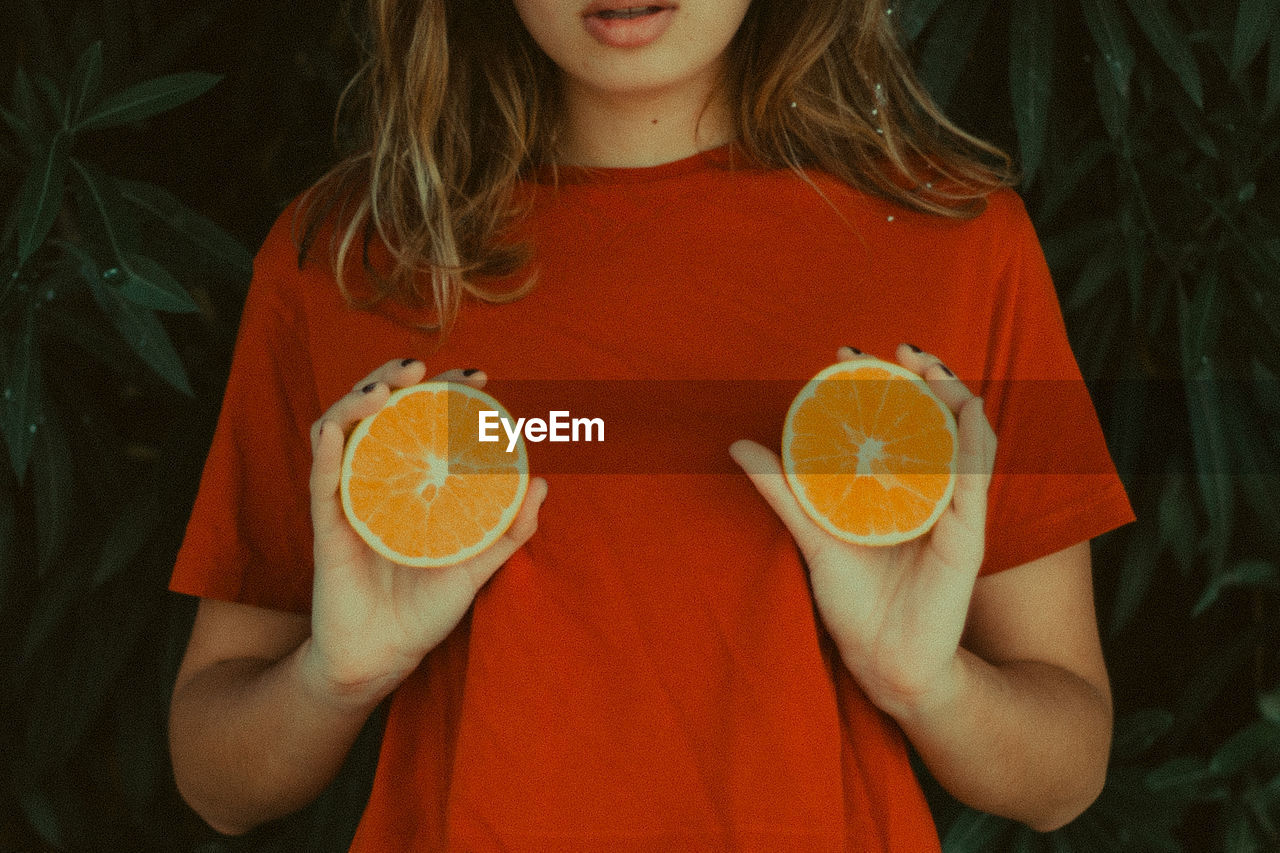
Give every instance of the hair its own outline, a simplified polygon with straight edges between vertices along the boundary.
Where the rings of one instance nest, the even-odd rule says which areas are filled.
[[[447,331],[467,296],[490,302],[513,301],[529,291],[533,276],[516,288],[491,286],[525,268],[531,249],[503,237],[524,211],[515,201],[518,184],[539,168],[554,167],[564,103],[558,71],[525,29],[510,0],[369,0],[371,56],[344,93],[340,115],[352,92],[359,93],[360,137],[357,147],[306,194],[301,205],[300,265],[326,227],[337,284],[347,300],[369,306],[389,297],[433,310],[437,330]],[[995,147],[963,131],[947,119],[918,82],[898,38],[886,0],[754,0],[728,50],[721,92],[727,95],[740,152],[762,167],[825,171],[850,185],[914,210],[960,219],[978,215],[991,191],[1014,183],[1009,158]],[[357,248],[374,292],[356,300],[346,274]],[[370,263],[369,242],[376,236],[390,253],[389,270]]]

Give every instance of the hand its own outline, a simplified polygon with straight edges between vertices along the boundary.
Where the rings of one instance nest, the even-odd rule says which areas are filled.
[[[479,590],[491,576],[536,531],[538,511],[548,489],[542,478],[533,479],[513,524],[491,547],[467,561],[443,568],[414,568],[396,564],[373,551],[352,529],[341,506],[339,487],[345,438],[359,421],[383,407],[392,390],[421,382],[426,368],[420,361],[392,361],[360,381],[352,392],[336,402],[312,427],[313,464],[310,481],[315,563],[310,646],[306,651],[305,669],[313,686],[325,696],[363,701],[380,699],[413,670],[425,654],[442,641],[460,621]],[[434,378],[483,388],[485,374],[451,370]]]
[[[923,536],[896,546],[872,547],[848,543],[831,536],[807,516],[788,487],[775,454],[758,444],[739,440],[729,450],[791,532],[806,561],[817,608],[844,661],[871,702],[896,718],[948,698],[954,691],[958,649],[978,571],[983,559],[987,500],[997,441],[982,409],[982,401],[946,371],[936,357],[901,344],[896,355],[902,365],[921,375],[943,402],[957,415],[959,439],[958,478],[951,503],[931,530]],[[841,361],[858,358],[851,349],[841,348]]]

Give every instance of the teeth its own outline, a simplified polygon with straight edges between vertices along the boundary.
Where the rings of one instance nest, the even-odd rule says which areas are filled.
[[[643,16],[661,11],[663,7],[653,6],[639,6],[622,9],[607,10],[597,13],[599,17],[606,19],[629,19]]]

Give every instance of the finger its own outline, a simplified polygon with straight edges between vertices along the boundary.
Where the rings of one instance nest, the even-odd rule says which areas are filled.
[[[989,492],[994,463],[995,436],[985,416],[982,398],[973,398],[961,410],[958,420],[959,443],[957,480],[952,500],[952,506],[957,518],[967,530],[982,534],[985,528]]]
[[[360,380],[353,385],[353,391],[358,391],[372,384],[384,384],[394,389],[418,383],[425,374],[426,366],[421,360],[410,358],[388,361]]]
[[[848,345],[838,347],[837,354],[838,361],[842,362],[851,361],[860,358],[871,358],[873,357],[859,349]]]
[[[390,387],[385,383],[378,381],[371,381],[357,388],[337,401],[312,425],[311,434],[313,446],[318,437],[321,425],[326,422],[335,425],[343,435],[348,434],[356,423],[378,411],[386,402],[390,394]]]
[[[489,548],[469,562],[468,572],[477,590],[523,545],[534,535],[538,526],[538,514],[548,492],[548,485],[545,479],[537,477],[530,480],[529,486],[521,506],[509,529]]]
[[[431,381],[443,381],[469,385],[478,389],[483,388],[487,381],[487,373],[477,368],[469,368],[465,369],[457,368],[433,376]]]
[[[337,496],[341,475],[344,440],[342,430],[332,422],[322,419],[318,424],[313,442],[313,460],[310,479],[311,513],[317,541],[321,540],[344,522]]]
[[[958,420],[960,447],[957,479],[951,502],[930,533],[928,546],[940,557],[936,564],[937,574],[931,581],[953,591],[954,595],[968,595],[983,561],[985,550],[985,530],[991,473],[992,447],[982,406],[982,398],[976,398],[964,406]]]
[[[802,509],[787,484],[778,459],[771,451],[752,441],[740,440],[730,446],[729,451],[731,456],[747,475],[759,492],[791,533],[804,554],[812,554],[821,547],[828,536]]]
[[[958,414],[961,408],[975,396],[965,383],[958,379],[953,371],[936,356],[911,344],[904,343],[899,345],[896,353],[899,363],[920,375],[929,387],[954,414]]]

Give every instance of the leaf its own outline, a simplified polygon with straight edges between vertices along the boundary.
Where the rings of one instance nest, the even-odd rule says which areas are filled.
[[[34,495],[37,526],[37,539],[40,574],[44,574],[66,545],[73,526],[74,498],[74,475],[70,451],[60,424],[50,411],[43,421],[32,462],[32,490]]]
[[[86,110],[96,99],[100,87],[102,74],[102,41],[96,41],[81,54],[72,72],[63,120],[64,127],[69,129],[78,123]]]
[[[901,0],[895,7],[901,34],[907,42],[914,42],[937,11],[939,7],[943,5],[944,0]]]
[[[1139,709],[1121,717],[1116,726],[1112,747],[1113,756],[1121,759],[1134,760],[1146,753],[1172,726],[1174,719],[1173,715],[1168,709],[1151,707]]]
[[[1255,833],[1248,812],[1236,802],[1229,802],[1225,807],[1222,819],[1225,826],[1223,844],[1223,849],[1232,853],[1262,853],[1263,850]]]
[[[38,166],[28,173],[20,190],[17,204],[18,262],[22,265],[42,245],[61,209],[68,164],[65,139],[61,134],[56,134]]]
[[[1022,0],[1013,4],[1010,34],[1010,90],[1021,155],[1021,165],[1025,183],[1030,185],[1038,170],[1044,153],[1048,123],[1048,109],[1051,98],[1054,43],[1053,10],[1052,0]]]
[[[1248,767],[1280,759],[1280,727],[1267,720],[1258,720],[1245,728],[1237,732],[1222,745],[1214,755],[1209,764],[1209,770],[1220,777],[1231,777]]]
[[[1209,582],[1192,612],[1192,616],[1199,616],[1217,601],[1223,591],[1237,587],[1268,587],[1280,588],[1280,569],[1275,564],[1259,560],[1246,560],[1237,563],[1224,573],[1214,576]]]
[[[1136,60],[1133,48],[1129,41],[1124,25],[1113,0],[1081,0],[1081,8],[1088,28],[1102,56],[1103,62],[1115,90],[1127,105],[1130,81]]]
[[[137,557],[155,530],[162,516],[157,482],[148,482],[146,488],[137,489],[115,516],[101,548],[92,582],[94,588],[100,587],[111,580]],[[153,474],[149,479],[153,481],[161,466],[152,466]]]
[[[0,423],[9,453],[11,466],[19,483],[23,481],[42,417],[39,352],[37,345],[36,308],[30,302],[22,314],[17,327],[0,348],[4,359],[0,362],[3,372],[0,388],[0,411],[3,415]]]
[[[142,618],[145,600],[138,589],[119,587],[86,597],[82,584],[69,589],[71,599],[64,604],[63,633],[45,646],[38,658],[39,677],[33,687],[26,747],[47,767],[56,768],[81,749],[89,732],[103,718],[107,696],[121,669],[135,652],[139,640],[147,626]]]
[[[19,487],[7,468],[0,466],[0,619],[7,623],[12,621],[10,612],[12,605],[16,603],[10,591],[18,559],[15,531],[17,509],[15,495]],[[17,678],[9,674],[9,668],[12,664],[12,657],[7,661],[0,664],[0,684],[8,683],[16,688]],[[0,691],[0,701],[5,701],[3,692],[11,689],[7,687]]]
[[[1120,270],[1121,263],[1117,238],[1113,237],[1086,260],[1085,265],[1065,301],[1062,309],[1068,314],[1072,314],[1095,301]]]
[[[1218,270],[1211,264],[1198,285],[1195,302],[1191,304],[1183,293],[1179,293],[1179,322],[1184,380],[1194,453],[1194,459],[1201,500],[1210,522],[1205,544],[1209,552],[1211,571],[1216,573],[1224,558],[1234,517],[1234,490],[1229,471],[1230,455],[1224,428],[1226,414],[1221,405],[1218,385],[1221,380],[1216,376],[1209,350],[1216,342],[1222,317],[1222,308],[1218,298]]]
[[[1012,849],[1012,853],[1037,853],[1038,847],[1035,833],[1027,827],[1021,827],[1018,831]]]
[[[1264,111],[1264,116],[1270,116],[1280,104],[1280,34],[1276,34],[1271,38],[1268,64],[1269,66],[1266,88],[1266,97]]]
[[[945,107],[950,100],[961,73],[971,57],[976,40],[992,0],[952,0],[943,6],[932,25],[921,52],[919,77],[938,104]]]
[[[45,147],[32,127],[15,114],[4,108],[0,108],[0,117],[33,155]]]
[[[1190,108],[1186,102],[1179,98],[1169,98],[1168,107],[1189,140],[1207,157],[1212,160],[1220,159],[1220,152],[1216,143],[1204,127],[1202,123],[1202,114]]]
[[[1109,239],[1116,232],[1115,223],[1108,217],[1074,225],[1067,229],[1046,234],[1042,240],[1042,248],[1049,266],[1059,275],[1065,269],[1077,268],[1096,252],[1099,244]]]
[[[127,265],[123,267],[124,276],[119,288],[120,294],[130,301],[143,307],[167,312],[190,313],[198,310],[198,306],[186,291],[165,269],[152,259],[139,255],[128,255]]]
[[[1127,537],[1108,625],[1108,635],[1113,638],[1127,627],[1140,608],[1145,599],[1155,573],[1155,564],[1159,545],[1155,529],[1150,520],[1140,516]]]
[[[1082,148],[1069,154],[1062,163],[1053,162],[1053,167],[1043,174],[1041,180],[1042,201],[1036,213],[1037,225],[1041,225],[1053,218],[1062,207],[1075,193],[1085,178],[1095,170],[1111,149],[1104,140],[1092,139],[1083,144]]]
[[[247,276],[252,272],[252,255],[233,237],[213,222],[188,207],[166,190],[153,184],[116,178],[122,198],[149,214],[205,252],[209,256],[237,274]]]
[[[149,309],[136,305],[125,299],[112,285],[99,280],[92,288],[96,301],[134,352],[163,379],[175,388],[189,396],[193,395],[185,369],[163,326]]]
[[[1233,74],[1239,75],[1254,59],[1265,43],[1280,13],[1280,5],[1273,0],[1240,0],[1237,13],[1231,60]]]
[[[1247,629],[1238,631],[1208,649],[1206,654],[1197,663],[1194,671],[1186,678],[1175,709],[1175,724],[1168,736],[1174,742],[1202,720],[1203,716],[1228,683],[1237,677],[1243,663],[1252,653],[1258,639],[1256,631]]]
[[[1236,480],[1245,503],[1261,523],[1250,527],[1264,545],[1280,552],[1280,504],[1275,500],[1280,491],[1280,468],[1275,461],[1280,453],[1265,432],[1265,423],[1276,423],[1277,413],[1266,409],[1267,404],[1280,402],[1280,386],[1275,377],[1254,376],[1249,386],[1241,387],[1241,381],[1226,381],[1219,386],[1225,408],[1238,414],[1231,421],[1226,432],[1231,445],[1233,471],[1238,472]]]
[[[23,68],[19,66],[15,73],[12,90],[13,103],[17,118],[21,119],[30,129],[48,132],[48,126],[29,78]]]
[[[1116,91],[1103,66],[1095,64],[1093,72],[1096,95],[1100,114],[1109,137],[1114,141],[1122,141],[1126,130],[1128,117],[1128,100]]]
[[[66,850],[65,834],[63,830],[63,819],[42,786],[17,785],[16,789],[18,801],[21,807],[23,815],[30,826],[44,843],[54,850]]]
[[[1179,755],[1146,773],[1144,781],[1147,788],[1153,792],[1188,799],[1194,798],[1204,784],[1211,776],[1208,764],[1198,757],[1187,755]]]
[[[221,79],[218,75],[199,73],[182,73],[155,78],[141,83],[103,99],[90,114],[75,126],[76,131],[113,127],[139,121],[170,109],[193,99],[208,91]]]
[[[120,235],[120,222],[117,217],[118,203],[114,206],[110,200],[120,198],[114,179],[100,173],[94,168],[73,160],[72,164],[80,176],[99,215],[99,219],[118,266],[104,271],[100,280],[110,282],[110,286],[118,289],[121,296],[142,307],[170,312],[188,313],[198,311],[198,306],[171,274],[151,258],[125,252]]]
[[[1174,461],[1170,460],[1164,488],[1158,497],[1157,522],[1160,546],[1172,554],[1184,577],[1190,574],[1195,560],[1197,545],[1197,520],[1193,501],[1185,473]]]
[[[102,173],[94,166],[73,158],[69,161],[81,180],[98,215],[98,221],[103,230],[102,235],[106,242],[119,267],[128,268],[128,263],[125,242],[124,219],[117,216],[119,206],[111,204],[115,198],[115,185],[110,177]]]
[[[1204,109],[1204,92],[1200,72],[1191,48],[1190,42],[1173,17],[1166,0],[1126,0],[1129,8],[1140,27],[1164,63],[1177,77],[1183,89],[1198,108]]]
[[[1258,697],[1258,708],[1263,718],[1276,725],[1280,725],[1280,687]]]
[[[943,853],[981,853],[992,848],[995,840],[1008,825],[1008,821],[989,814],[971,809],[964,809],[948,828],[943,844]]]
[[[22,68],[18,67],[15,73],[12,90],[13,112],[6,110],[0,110],[0,115],[33,155],[45,149],[52,134],[48,121],[32,87],[30,80]]]

